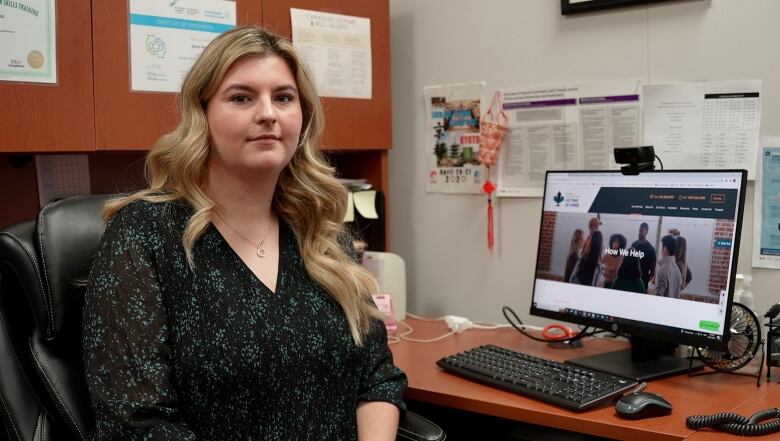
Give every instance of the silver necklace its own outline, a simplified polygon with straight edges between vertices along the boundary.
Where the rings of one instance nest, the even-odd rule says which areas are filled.
[[[264,236],[261,241],[256,244],[256,255],[260,258],[264,258],[267,254],[263,247],[264,243],[268,236],[270,232],[271,228],[273,222],[269,222],[268,228]],[[214,211],[227,227],[246,242],[251,244],[254,246],[254,242],[250,240],[233,228],[215,208]]]

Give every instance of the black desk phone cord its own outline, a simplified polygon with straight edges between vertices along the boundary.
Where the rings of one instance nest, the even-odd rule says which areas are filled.
[[[730,412],[720,413],[709,416],[696,415],[686,418],[686,426],[691,429],[697,430],[706,427],[712,427],[718,430],[742,436],[760,436],[780,431],[780,408],[771,408],[753,414],[749,419],[741,415]],[[766,422],[760,422],[771,418],[774,420]]]

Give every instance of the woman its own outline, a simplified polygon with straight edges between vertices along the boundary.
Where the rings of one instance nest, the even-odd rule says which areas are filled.
[[[615,279],[619,267],[623,259],[623,255],[620,250],[626,250],[627,240],[622,234],[614,234],[610,236],[609,242],[611,251],[610,253],[605,252],[602,258],[602,264],[604,271],[604,287],[609,288]]]
[[[690,283],[692,279],[692,274],[690,269],[687,264],[687,260],[686,256],[687,252],[687,243],[685,238],[680,235],[676,236],[677,247],[675,253],[675,260],[681,275],[681,290],[686,288]]]
[[[574,283],[593,286],[602,286],[603,282],[603,274],[602,266],[600,262],[600,258],[603,244],[603,237],[601,231],[595,229],[590,237],[590,247],[578,262],[573,271],[571,282]]]
[[[646,293],[646,287],[641,277],[641,268],[639,262],[639,258],[635,255],[639,253],[633,247],[623,259],[617,272],[617,276],[611,286],[612,289],[640,293]]]
[[[582,254],[588,254],[591,247],[592,237],[594,232],[599,230],[600,226],[602,223],[599,217],[598,216],[590,218],[588,224],[589,233],[583,245]]]
[[[570,282],[571,276],[574,268],[580,256],[580,248],[582,247],[584,238],[584,232],[580,229],[575,229],[571,237],[569,254],[565,265],[564,282]]]
[[[185,79],[181,91],[181,122],[174,131],[160,138],[146,159],[151,188],[109,203],[104,211],[108,224],[88,283],[84,308],[83,343],[87,382],[96,419],[95,439],[394,439],[407,378],[393,365],[382,320],[369,295],[378,289],[373,277],[350,259],[348,240],[343,233],[346,193],[316,149],[323,126],[323,113],[311,76],[290,43],[260,28],[248,26],[226,32],[207,46]]]

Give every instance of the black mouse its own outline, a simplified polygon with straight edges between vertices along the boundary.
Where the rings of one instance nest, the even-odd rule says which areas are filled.
[[[659,416],[668,415],[672,412],[672,405],[661,396],[653,393],[645,392],[640,392],[636,393],[630,393],[620,398],[614,407],[619,416],[631,419],[639,419]]]

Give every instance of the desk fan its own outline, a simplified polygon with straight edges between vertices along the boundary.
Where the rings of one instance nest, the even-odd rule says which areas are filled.
[[[726,352],[697,347],[696,350],[704,364],[717,371],[724,372],[733,372],[747,365],[755,356],[761,343],[761,333],[759,320],[751,310],[742,304],[734,302],[732,305],[729,329],[730,333]]]

